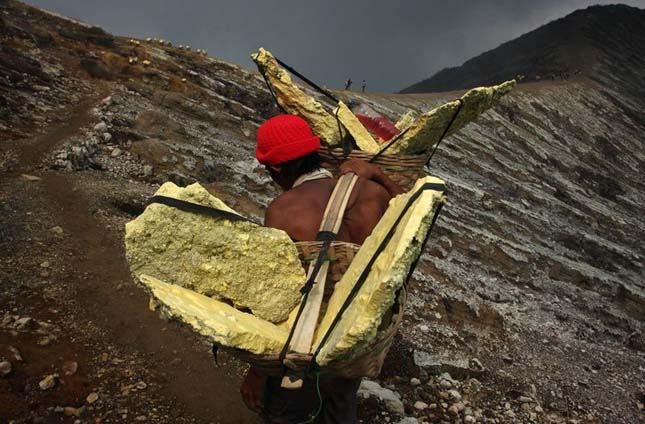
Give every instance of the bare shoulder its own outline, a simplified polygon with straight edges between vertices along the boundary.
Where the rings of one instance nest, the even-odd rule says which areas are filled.
[[[292,202],[289,200],[290,198],[289,192],[285,192],[280,195],[272,201],[267,207],[265,215],[265,226],[270,227],[283,229],[283,218],[288,211]]]
[[[353,192],[354,198],[349,200],[353,204],[368,202],[375,202],[387,205],[391,197],[385,188],[376,182],[363,178],[359,178],[356,188]]]

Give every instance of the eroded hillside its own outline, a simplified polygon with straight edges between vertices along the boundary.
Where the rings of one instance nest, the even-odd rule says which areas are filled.
[[[0,4],[0,194],[2,201],[1,236],[0,354],[14,366],[0,381],[0,419],[55,422],[68,415],[111,422],[136,419],[157,422],[250,422],[237,392],[241,364],[224,356],[224,367],[215,368],[208,350],[196,337],[146,310],[147,297],[131,281],[123,256],[123,224],[142,211],[146,199],[163,181],[200,182],[239,212],[260,220],[267,202],[278,193],[253,156],[255,129],[266,118],[278,113],[260,75],[194,51],[160,42],[115,37],[101,30],[10,1]],[[465,130],[443,142],[429,170],[447,181],[449,200],[417,271],[403,327],[379,381],[402,395],[402,404],[372,397],[362,401],[360,415],[365,422],[396,422],[405,415],[423,421],[529,422],[640,422],[643,418],[645,369],[643,323],[645,317],[643,188],[645,118],[637,91],[631,98],[614,74],[592,80],[582,76],[565,81],[523,84]],[[459,95],[455,92],[429,95],[353,95],[395,119],[408,109],[423,111]],[[62,369],[63,362],[76,361],[79,371],[67,376]],[[42,391],[39,382],[54,373],[55,386]],[[10,358],[10,345],[23,353],[23,362]],[[645,74],[643,68],[630,68],[631,73]],[[88,394],[97,392],[99,400],[89,401]]]

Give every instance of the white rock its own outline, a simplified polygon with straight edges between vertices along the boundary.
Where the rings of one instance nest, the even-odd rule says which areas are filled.
[[[418,410],[424,410],[428,408],[428,404],[422,401],[416,401],[414,405],[414,408]]]
[[[0,376],[5,376],[9,374],[12,370],[12,366],[11,362],[7,361],[1,361],[0,364]]]
[[[56,382],[57,376],[56,374],[52,374],[48,375],[38,383],[41,390],[48,390],[55,386]]]
[[[401,400],[401,396],[397,392],[384,388],[374,381],[363,379],[357,393],[364,398],[374,397],[383,401],[387,409],[391,412],[399,414],[404,414],[404,406]]]
[[[50,229],[49,231],[53,234],[60,237],[64,235],[64,230],[59,226],[55,226],[51,228]]]
[[[30,317],[24,317],[17,320],[16,319],[15,325],[16,329],[20,331],[25,331],[34,326],[35,325],[35,321]],[[43,267],[42,263],[40,267]]]
[[[94,130],[99,133],[103,133],[103,132],[107,131],[107,124],[103,122],[100,122],[94,126]]]
[[[427,352],[423,351],[415,350],[413,354],[414,361],[415,365],[416,365],[422,368],[427,368],[440,367],[441,363],[433,356]]]
[[[451,399],[457,402],[461,400],[462,399],[462,395],[459,392],[459,391],[452,389],[454,390],[449,390],[449,394]]]
[[[78,363],[75,361],[66,361],[63,365],[63,371],[66,376],[70,376],[75,374],[77,371],[78,367]]]
[[[397,422],[397,424],[417,424],[420,422],[414,417],[404,417],[404,418]]]
[[[410,379],[410,384],[413,386],[417,386],[421,384],[421,381],[417,378],[414,377]]]
[[[23,360],[23,358],[19,350],[13,346],[9,346],[8,349],[11,353],[13,355],[13,359],[18,362],[22,362]]]
[[[102,137],[105,142],[109,142],[112,138],[112,135],[110,133],[106,132],[105,131],[102,135]]]
[[[99,396],[96,392],[92,392],[87,396],[86,401],[89,404],[91,404],[97,401],[99,397]]]
[[[111,153],[111,157],[115,157],[119,156],[122,152],[121,149],[117,148],[114,148]]]
[[[464,423],[467,424],[472,424],[476,423],[476,419],[471,415],[466,415],[463,420]]]
[[[453,386],[452,382],[451,381],[446,379],[442,379],[440,382],[440,388],[443,390],[448,390],[452,388]]]

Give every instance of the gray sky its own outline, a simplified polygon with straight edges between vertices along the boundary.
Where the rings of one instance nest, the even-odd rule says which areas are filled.
[[[592,4],[609,4],[617,1],[587,0],[333,0],[322,1],[300,0],[76,0],[26,0],[29,4],[40,6],[100,26],[114,34],[142,38],[155,36],[169,40],[176,44],[188,44],[195,48],[206,48],[210,55],[254,69],[248,54],[262,46],[315,81],[338,89],[347,77],[352,77],[356,88],[364,78],[370,91],[397,91],[430,76],[444,67],[459,65],[472,57],[532,30],[547,22]],[[627,0],[622,3],[644,8],[645,0]]]

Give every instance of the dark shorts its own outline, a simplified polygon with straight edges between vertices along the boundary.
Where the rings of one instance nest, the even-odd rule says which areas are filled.
[[[320,400],[317,390],[316,378],[307,378],[302,388],[298,390],[287,390],[280,387],[282,377],[268,377],[264,400],[264,409],[262,415],[262,422],[266,424],[295,424],[307,421],[318,412],[320,405]],[[314,423],[319,424],[357,424],[357,391],[360,385],[361,379],[349,379],[320,377],[320,394],[322,398],[322,407]]]

